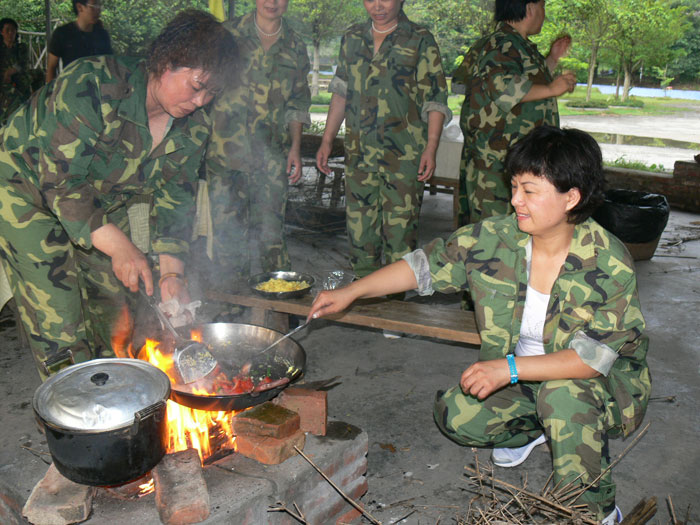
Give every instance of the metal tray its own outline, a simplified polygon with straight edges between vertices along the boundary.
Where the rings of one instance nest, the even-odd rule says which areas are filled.
[[[314,277],[308,274],[290,271],[277,271],[273,272],[264,272],[251,277],[248,281],[249,286],[253,292],[269,299],[288,299],[301,297],[309,293],[315,282]],[[302,281],[308,283],[308,287],[300,290],[285,292],[268,292],[256,289],[257,285],[273,278],[289,281]]]

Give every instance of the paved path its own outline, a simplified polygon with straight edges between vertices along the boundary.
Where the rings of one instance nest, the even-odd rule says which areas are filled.
[[[585,115],[561,117],[561,127],[573,127],[589,132],[667,139],[700,144],[700,108],[696,106],[689,106],[689,111],[659,116],[613,115]],[[668,171],[672,171],[675,160],[692,160],[695,154],[700,153],[700,148],[696,150],[665,146],[646,146],[607,144],[600,144],[605,162],[612,162],[622,157],[626,160],[643,162],[648,165],[656,164],[662,166]],[[325,114],[312,114],[313,120],[325,121]]]

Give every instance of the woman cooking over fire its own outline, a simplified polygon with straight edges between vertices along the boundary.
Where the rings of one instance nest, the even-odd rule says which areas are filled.
[[[418,221],[424,184],[434,173],[436,162],[435,158],[444,120],[450,121],[452,115],[447,105],[446,82],[437,45],[432,35],[425,29],[409,21],[403,11],[403,0],[364,0],[364,6],[370,19],[347,30],[342,40],[338,67],[328,90],[333,93],[321,145],[316,156],[318,169],[330,174],[328,163],[332,143],[342,123],[346,121],[345,192],[348,236],[350,241],[350,261],[356,275],[362,277],[379,268],[383,262],[394,262],[416,247]]]
[[[127,302],[126,291],[137,292],[141,280],[149,296],[155,290],[147,256],[155,258],[159,266],[161,300],[188,299],[183,280],[183,261],[190,234],[198,169],[210,131],[210,122],[201,107],[209,102],[216,91],[229,84],[235,45],[229,33],[211,15],[190,9],[177,15],[154,41],[147,60],[109,56],[86,58],[73,63],[53,82],[45,86],[14,114],[4,129],[0,151],[0,254],[42,379],[71,363],[114,355],[111,340],[116,319]],[[150,203],[147,255],[132,243],[127,206],[144,201]]]
[[[585,488],[580,500],[597,519],[608,525],[621,520],[615,504],[615,488],[608,470],[608,437],[628,436],[639,426],[646,410],[651,384],[646,358],[648,344],[638,297],[633,261],[621,242],[589,217],[602,200],[603,178],[601,151],[594,139],[582,131],[544,126],[534,130],[510,149],[506,163],[511,179],[513,215],[493,217],[457,230],[446,242],[441,239],[342,289],[319,294],[311,309],[310,318],[341,311],[358,298],[379,296],[414,289],[423,295],[466,290],[471,294],[482,342],[479,359],[462,373],[458,386],[438,394],[434,409],[435,422],[444,434],[461,445],[493,448],[492,461],[498,466],[513,467],[523,462],[535,446],[548,441],[552,449],[555,485],[572,482]]]

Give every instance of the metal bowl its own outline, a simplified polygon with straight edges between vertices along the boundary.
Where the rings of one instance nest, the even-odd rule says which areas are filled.
[[[248,281],[250,288],[256,293],[266,298],[273,299],[288,299],[301,297],[309,293],[316,280],[311,275],[297,272],[287,271],[276,271],[274,272],[264,272],[251,277]],[[268,292],[256,289],[256,286],[273,278],[276,279],[282,279],[286,281],[301,281],[308,283],[308,287],[298,290],[286,292]]]

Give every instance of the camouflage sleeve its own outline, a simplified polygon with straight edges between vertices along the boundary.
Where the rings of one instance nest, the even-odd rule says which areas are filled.
[[[307,126],[311,124],[311,120],[309,111],[311,98],[308,80],[308,76],[310,69],[310,65],[305,45],[301,44],[298,51],[298,66],[292,88],[291,96],[286,105],[285,112],[285,123],[288,124],[295,121]]]
[[[438,111],[444,114],[447,123],[452,119],[452,113],[447,104],[447,86],[438,46],[432,37],[424,37],[418,50],[419,58],[416,67],[416,75],[419,94],[419,100],[422,100],[421,117],[423,121],[428,122],[428,113],[432,111]]]
[[[328,88],[328,92],[337,94],[347,99],[348,74],[347,67],[347,59],[346,55],[347,47],[346,35],[344,35],[341,41],[339,56],[334,78],[331,81]]]
[[[458,67],[454,70],[452,77],[451,86],[451,90],[453,94],[466,94],[467,74],[467,64],[468,62],[466,54]]]
[[[532,87],[532,82],[523,67],[523,61],[520,53],[511,41],[504,41],[500,48],[494,49],[489,52],[485,52],[479,65],[481,75],[485,80],[482,87],[485,91],[488,98],[492,100],[503,113],[511,113],[512,109],[522,100]]]
[[[432,295],[434,292],[428,259],[425,253],[422,249],[418,249],[403,256],[402,259],[408,263],[415,276],[418,285],[417,290],[420,296],[425,296]]]
[[[467,277],[466,262],[468,251],[475,243],[477,238],[473,236],[473,225],[469,225],[456,230],[446,241],[440,238],[434,240],[423,249],[428,261],[432,283],[432,287],[435,291],[452,293],[469,289]]]
[[[632,351],[642,336],[645,326],[638,297],[635,274],[631,273],[621,284],[618,277],[610,280],[616,283],[617,288],[607,297],[605,304],[595,309],[593,317],[587,324],[583,332],[577,332],[571,340],[570,345],[587,365],[595,369],[606,377],[618,356],[628,351]]]
[[[47,203],[73,242],[84,248],[90,248],[92,244],[90,236],[91,232],[108,223],[105,213],[100,204],[99,193],[90,181],[88,169],[95,153],[95,148],[104,124],[100,108],[99,81],[93,70],[77,63],[77,67],[68,70],[57,78],[47,104],[47,113],[37,134],[43,146],[38,154],[39,158],[37,175],[40,189]]]

